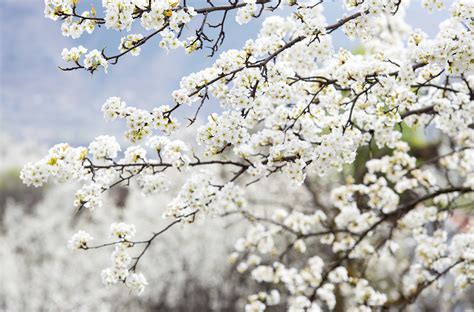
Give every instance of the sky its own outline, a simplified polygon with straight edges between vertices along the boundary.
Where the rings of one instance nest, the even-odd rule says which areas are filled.
[[[125,34],[103,28],[97,30],[91,35],[85,34],[77,40],[61,36],[60,23],[44,18],[44,5],[42,0],[1,0],[0,5],[0,131],[12,137],[16,140],[50,144],[65,142],[80,144],[86,144],[96,136],[103,134],[112,134],[119,135],[124,126],[122,122],[105,122],[99,108],[109,96],[119,96],[129,105],[147,109],[157,106],[171,103],[170,93],[179,87],[180,77],[205,68],[213,63],[213,59],[206,57],[208,51],[187,55],[180,49],[169,53],[158,47],[159,37],[153,39],[143,46],[140,56],[135,57],[128,55],[120,60],[118,65],[110,67],[108,74],[100,73],[92,75],[85,71],[61,72],[57,66],[64,65],[61,58],[61,49],[81,45],[90,49],[106,47],[109,54],[116,53],[120,38]],[[262,19],[256,20],[247,25],[238,26],[231,17],[226,29],[226,41],[220,51],[232,48],[240,48],[247,38],[255,38]],[[439,23],[447,14],[430,14],[420,6],[419,1],[413,1],[407,13],[407,19],[414,28],[421,28],[433,36],[436,32]],[[343,13],[341,0],[325,0],[325,15],[329,23],[336,21]],[[336,47],[354,48],[358,43],[345,40],[341,32],[337,31],[334,35],[333,41]],[[195,0],[187,2],[197,8],[207,6],[206,1]],[[80,0],[82,4],[95,3],[97,8],[101,8],[99,0]],[[212,107],[207,107],[204,113],[212,111]],[[277,14],[287,14],[280,10]]]

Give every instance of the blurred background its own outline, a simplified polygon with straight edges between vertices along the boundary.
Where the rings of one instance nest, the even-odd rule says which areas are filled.
[[[166,224],[161,218],[160,206],[168,202],[170,197],[166,195],[144,199],[136,192],[123,188],[113,192],[103,209],[79,218],[75,217],[72,202],[76,185],[50,186],[41,189],[27,188],[21,184],[18,175],[22,164],[39,158],[51,144],[67,142],[73,145],[86,145],[95,137],[102,134],[113,134],[120,137],[123,126],[120,122],[106,124],[100,111],[101,105],[109,96],[120,96],[130,105],[147,109],[170,103],[172,91],[178,88],[181,77],[210,65],[214,60],[205,57],[210,51],[199,52],[189,56],[179,49],[168,53],[158,47],[159,37],[144,45],[139,57],[128,56],[121,59],[118,66],[110,66],[108,74],[101,72],[92,75],[85,71],[62,72],[56,67],[62,65],[61,49],[81,45],[89,49],[106,47],[109,53],[116,52],[122,33],[100,29],[77,40],[61,36],[60,24],[44,18],[42,0],[1,0],[0,5],[0,244],[0,311],[119,311],[142,310],[206,311],[210,310],[231,311],[242,306],[238,296],[250,293],[249,287],[226,261],[235,240],[244,228],[229,221],[215,220],[205,225],[175,229],[156,245],[143,263],[150,286],[145,295],[139,298],[134,297],[121,288],[105,289],[100,283],[100,270],[108,266],[110,251],[94,251],[94,255],[73,254],[66,247],[66,242],[77,229],[86,227],[96,237],[106,237],[109,223],[124,219],[135,224],[145,236]],[[419,1],[413,1],[406,18],[414,28],[421,28],[432,37],[437,31],[437,26],[447,12],[430,14],[420,6]],[[255,38],[262,20],[257,20],[240,27],[230,18],[226,31],[226,40],[220,51],[241,47],[247,38]],[[328,22],[336,21],[343,14],[342,1],[324,1],[324,6]],[[339,30],[333,38],[334,46],[356,49],[359,43],[346,41]],[[196,7],[208,6],[205,0],[187,2]],[[101,2],[81,0],[82,5],[94,4],[101,9]],[[206,107],[202,117],[214,107]],[[283,9],[276,14],[288,14]]]

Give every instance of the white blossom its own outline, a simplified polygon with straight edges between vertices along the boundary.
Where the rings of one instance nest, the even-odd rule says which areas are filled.
[[[87,249],[88,247],[88,243],[93,240],[93,237],[88,233],[84,231],[80,230],[72,236],[72,238],[68,241],[68,245],[67,243],[69,249]]]

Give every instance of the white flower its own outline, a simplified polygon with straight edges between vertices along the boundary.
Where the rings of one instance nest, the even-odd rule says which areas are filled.
[[[160,173],[156,173],[154,174],[145,174],[141,175],[138,179],[139,184],[142,189],[142,193],[146,196],[153,194],[162,192],[166,192],[169,188],[169,180],[164,174]]]
[[[183,154],[189,150],[188,146],[182,141],[180,140],[172,140],[174,141],[169,141],[164,147],[162,151],[162,155],[164,162],[171,163],[177,165],[184,164],[189,162],[188,158]],[[155,148],[157,147],[155,144]]]
[[[121,246],[117,246],[112,254],[112,261],[114,265],[114,267],[119,268],[127,268],[130,264],[132,259],[130,255],[127,253],[125,251]]]
[[[277,305],[280,303],[280,293],[278,290],[274,289],[272,290],[271,290],[269,295],[267,296],[266,300],[266,304],[270,306]]]
[[[111,97],[107,99],[107,101],[103,104],[102,108],[102,112],[104,113],[106,119],[111,120],[119,118],[124,116],[125,115],[126,103],[121,100],[120,98],[116,97]]]
[[[138,45],[143,38],[144,38],[143,35],[139,34],[130,34],[125,37],[121,38],[121,41],[119,47],[119,51],[121,52],[125,52],[129,50],[130,50],[131,55],[136,56],[140,54],[141,49]]]
[[[243,262],[240,262],[237,266],[236,270],[240,273],[245,273],[243,272],[247,271],[248,267],[249,267],[247,263]]]
[[[305,253],[307,249],[306,245],[304,241],[300,239],[296,241],[293,247],[294,247],[294,249],[300,253]]]
[[[170,139],[164,136],[153,136],[149,138],[146,144],[149,147],[159,152],[160,152],[169,144],[170,140]]]
[[[67,62],[79,62],[81,56],[85,54],[87,51],[87,49],[80,45],[81,46],[70,48],[72,49],[63,49],[62,54],[62,58]]]
[[[131,273],[126,279],[125,283],[128,288],[134,293],[137,295],[141,295],[142,294],[144,290],[146,285],[148,285],[148,284],[145,278],[142,273]]]
[[[260,301],[256,300],[252,302],[245,305],[245,312],[261,312],[265,311],[266,306]]]
[[[263,266],[263,265],[255,268],[252,272],[252,278],[256,280],[258,282],[272,282],[274,274],[273,273],[273,268],[268,266]]]
[[[136,233],[136,230],[134,225],[130,225],[122,222],[120,223],[115,223],[111,224],[110,229],[110,236],[114,238],[117,238],[121,240],[130,241]]]
[[[84,66],[86,69],[92,72],[96,70],[101,67],[103,68],[106,73],[108,68],[108,63],[100,51],[94,49],[87,54],[85,55]]]
[[[129,274],[129,273],[128,269],[124,268],[110,267],[112,268],[107,268],[103,270],[102,269],[101,275],[102,281],[104,285],[109,286],[115,284],[120,281],[123,281]]]
[[[29,186],[32,185],[36,187],[39,187],[46,183],[50,175],[50,171],[46,165],[39,162],[37,163],[32,163],[30,162],[25,165],[21,171],[20,176],[23,183]]]
[[[146,160],[146,150],[139,146],[129,146],[125,152],[125,156],[123,160],[124,162],[129,163],[134,163],[145,162]]]
[[[134,6],[131,1],[125,0],[115,0],[111,1],[103,1],[103,4],[106,9],[105,22],[105,26],[108,28],[112,28],[118,30],[126,29],[130,30],[133,20],[133,15]]]
[[[182,105],[182,104],[186,104],[191,105],[191,101],[187,94],[187,90],[185,89],[180,89],[172,92],[172,96],[175,102],[176,103]]]
[[[88,233],[84,231],[80,230],[72,236],[72,237],[68,242],[68,248],[73,250],[76,249],[87,249],[88,247],[88,243],[93,240],[93,237]]]
[[[340,266],[333,270],[328,274],[329,281],[330,281],[333,283],[339,283],[344,282],[348,280],[348,273],[346,268],[342,266]]]
[[[246,5],[241,8],[237,11],[236,20],[240,25],[245,24],[249,22],[257,8],[256,4],[256,0],[245,0]]]
[[[86,184],[80,189],[76,192],[74,202],[74,207],[80,207],[82,206],[91,210],[96,208],[100,208],[102,205],[101,195],[103,191],[103,187],[100,183],[92,183]]]
[[[474,233],[461,233],[454,236],[451,243],[450,248],[450,253],[453,258],[463,260],[474,261]]]
[[[121,150],[119,145],[115,137],[106,135],[102,135],[95,138],[93,142],[89,146],[89,151],[93,157],[97,160],[106,159],[112,159],[117,157],[117,152]]]

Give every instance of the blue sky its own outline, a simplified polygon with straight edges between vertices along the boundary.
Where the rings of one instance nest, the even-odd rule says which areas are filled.
[[[102,134],[118,134],[122,127],[121,122],[105,123],[99,108],[109,96],[120,96],[130,105],[147,108],[170,103],[170,92],[178,87],[179,81],[182,76],[201,69],[212,63],[212,59],[206,58],[206,53],[199,53],[189,56],[180,51],[173,51],[169,54],[158,47],[159,37],[144,46],[139,57],[126,56],[117,66],[110,67],[108,74],[99,73],[92,76],[85,71],[63,72],[56,67],[62,64],[61,52],[64,47],[69,48],[81,44],[90,49],[106,47],[110,53],[116,51],[121,33],[100,29],[91,35],[85,34],[78,40],[62,37],[60,29],[61,23],[45,19],[43,13],[43,0],[1,0],[0,8],[0,130],[20,140],[29,140],[41,143],[71,142],[85,144],[96,136]],[[406,19],[416,28],[421,28],[431,35],[436,33],[438,23],[444,18],[445,14],[438,14],[431,15],[421,8],[418,1],[413,1]],[[247,38],[256,36],[261,19],[244,26],[237,26],[233,19],[229,19],[226,42],[221,50],[241,47]],[[325,12],[328,22],[337,20],[342,15],[341,0],[325,1]],[[337,32],[334,39],[335,45],[349,47],[356,44],[344,40],[341,33]],[[206,1],[194,0],[192,4],[196,7],[206,6]],[[80,0],[82,4],[99,1]]]

